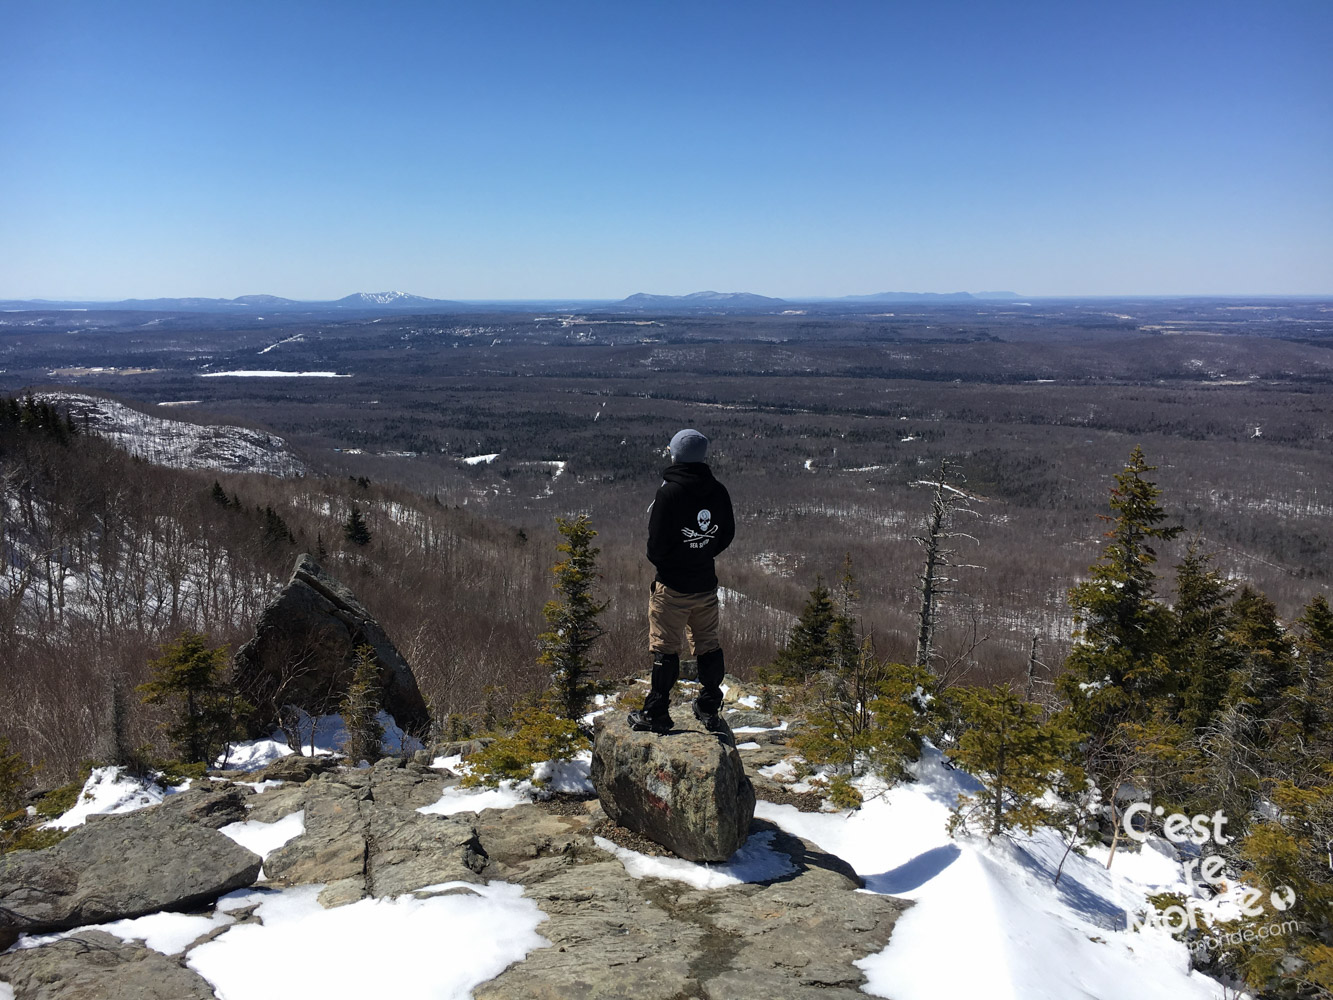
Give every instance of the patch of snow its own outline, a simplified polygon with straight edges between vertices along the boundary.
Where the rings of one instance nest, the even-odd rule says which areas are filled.
[[[1069,854],[1059,887],[1052,880],[1065,846],[1054,830],[1040,829],[1032,838],[1015,843],[948,837],[944,827],[958,794],[975,791],[977,784],[966,773],[945,768],[940,752],[929,744],[913,770],[918,780],[888,788],[868,777],[855,782],[867,801],[851,814],[800,813],[793,807],[760,801],[756,814],[848,861],[867,882],[867,891],[899,895],[917,903],[897,922],[889,947],[856,963],[867,975],[866,993],[902,1000],[935,1000],[940,997],[984,996],[1013,1000],[1041,997],[1092,997],[1107,1000],[1216,1000],[1222,993],[1218,983],[1189,968],[1188,948],[1161,929],[1127,930],[1127,913],[1147,908],[1146,894],[1165,891],[1190,893],[1181,865],[1162,864],[1160,854],[1123,865],[1119,854],[1111,871],[1094,855]]]
[[[202,402],[202,400],[180,400],[176,401],[165,401],[155,404],[160,407],[172,407],[196,405]]]
[[[757,773],[764,777],[783,782],[794,781],[796,777],[795,767],[791,759],[785,759],[777,763],[759,768]]]
[[[15,994],[11,985],[4,981],[0,981],[0,1000],[15,1000]],[[1,369],[0,373],[4,373]]]
[[[258,770],[293,752],[287,744],[284,736],[276,732],[272,737],[239,742],[231,744],[228,751],[214,761],[213,768],[220,769],[242,771]]]
[[[242,771],[257,770],[293,752],[288,745],[286,735],[276,730],[270,737],[234,743],[227,754],[214,762],[215,768]],[[347,739],[347,733],[342,717],[336,713],[315,718],[301,710],[296,726],[302,735],[301,754],[308,756],[316,756],[337,754]],[[380,711],[376,717],[385,732],[380,748],[385,755],[409,753],[422,749],[420,741],[404,732],[388,712]]]
[[[594,790],[590,777],[590,770],[592,755],[590,749],[578,753],[573,759],[566,761],[546,761],[534,765],[534,778],[544,783],[540,790],[543,794],[552,793],[575,794],[593,794]]]
[[[250,820],[232,823],[219,828],[219,832],[266,860],[270,853],[305,832],[304,810],[299,810],[272,822]]]
[[[786,730],[788,726],[787,722],[783,721],[776,727],[751,726],[733,727],[732,733],[754,733]]]
[[[737,744],[736,749],[740,750],[753,749],[759,749],[761,745],[759,743],[752,741]]]
[[[132,812],[161,802],[169,793],[157,785],[123,773],[119,766],[94,768],[86,781],[75,805],[63,814],[43,824],[44,829],[70,829],[82,825],[90,815],[117,814]]]
[[[752,694],[738,698],[736,704],[751,709],[758,709],[760,702],[760,697]]]
[[[749,836],[745,843],[727,862],[719,864],[699,864],[681,859],[649,856],[623,847],[601,837],[594,837],[595,845],[619,858],[630,876],[639,879],[649,877],[662,878],[685,882],[699,889],[713,889],[746,883],[770,881],[796,871],[788,856],[772,849],[772,841],[776,835],[772,830]]]
[[[95,929],[105,931],[125,941],[142,941],[146,947],[166,955],[179,955],[194,941],[216,929],[235,923],[235,918],[225,913],[215,913],[208,915],[190,915],[178,913],[159,912],[132,919],[126,919],[79,930]]]
[[[75,393],[45,393],[41,398],[68,409],[76,423],[128,452],[154,464],[175,468],[267,473],[280,476],[294,476],[305,472],[305,466],[289,451],[283,438],[257,430],[228,425],[202,425],[146,414],[110,400]]]
[[[466,464],[471,465],[488,464],[492,463],[500,457],[500,453],[488,454],[466,457],[461,460]]]
[[[298,377],[302,378],[315,377],[338,378],[348,378],[352,375],[325,371],[289,371],[267,370],[232,370],[230,371],[200,373],[200,377]]]
[[[267,354],[277,347],[287,343],[300,342],[304,340],[304,336],[300,333],[295,335],[281,340],[262,349],[257,353],[260,355]]]
[[[254,782],[237,781],[236,784],[247,786],[254,790],[256,794],[261,794],[272,788],[282,786],[286,782],[279,780],[270,779],[262,781]]]
[[[427,815],[451,815],[461,812],[476,812],[488,808],[502,809],[549,797],[553,794],[592,794],[594,790],[590,778],[591,750],[584,750],[568,761],[543,761],[534,765],[533,778],[544,783],[540,788],[531,779],[518,782],[504,780],[496,788],[465,788],[458,786],[445,787],[439,800],[432,804],[418,808],[417,812]],[[458,755],[435,758],[431,767],[444,767],[461,774],[466,774],[470,768]]]
[[[535,949],[551,944],[537,933],[537,926],[547,918],[534,902],[523,897],[523,887],[495,880],[485,885],[447,884],[469,888],[473,893],[418,898],[408,895],[391,898],[372,898],[327,910],[318,903],[319,884],[275,892],[236,894],[227,902],[231,908],[258,903],[259,923],[238,924],[190,952],[187,965],[206,979],[221,998],[296,996],[331,997],[367,997],[396,992],[420,998],[468,998],[473,988],[491,979]],[[335,942],[354,943],[358,954],[375,955],[375,961],[356,960],[344,951],[342,961],[329,948]],[[322,961],[292,961],[292,956],[330,956]]]
[[[21,935],[13,949],[22,950],[40,947],[89,930],[98,930],[114,935],[124,941],[141,941],[148,947],[167,955],[179,954],[194,941],[216,928],[227,926],[235,922],[235,918],[221,912],[204,915],[191,915],[169,912],[159,912],[135,918],[129,918],[102,924],[85,925],[54,933],[41,935]],[[0,999],[5,995],[0,990]]]
[[[497,788],[463,788],[455,786],[445,788],[440,799],[431,805],[420,807],[415,811],[424,815],[451,815],[461,812],[477,812],[487,808],[505,809],[530,801],[530,797],[515,787],[513,782],[505,781]]]

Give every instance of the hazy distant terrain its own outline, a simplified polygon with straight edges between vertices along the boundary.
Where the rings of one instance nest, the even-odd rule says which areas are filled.
[[[649,578],[641,553],[645,509],[658,482],[666,439],[681,426],[696,426],[715,439],[715,469],[730,485],[742,518],[736,546],[724,559],[723,580],[756,621],[796,610],[818,572],[830,577],[850,550],[860,572],[866,620],[889,650],[905,642],[918,549],[910,539],[927,498],[911,485],[946,455],[960,460],[972,489],[986,498],[969,561],[985,568],[964,572],[949,613],[955,643],[976,628],[989,635],[983,669],[1010,669],[1035,631],[1049,643],[1051,663],[1069,632],[1064,592],[1095,557],[1110,478],[1137,443],[1156,465],[1168,508],[1216,553],[1220,565],[1261,585],[1287,614],[1330,581],[1333,498],[1333,303],[1307,300],[971,301],[941,303],[844,301],[716,313],[605,309],[576,312],[323,312],[27,311],[0,313],[0,391],[46,388],[110,394],[176,420],[242,424],[279,435],[311,471],[403,484],[442,503],[476,509],[546,538],[554,514],[590,510],[615,573]],[[754,666],[772,653],[772,625],[732,639],[741,666]]]

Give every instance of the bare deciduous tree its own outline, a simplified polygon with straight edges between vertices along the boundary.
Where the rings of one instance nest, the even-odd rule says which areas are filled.
[[[954,561],[958,552],[953,543],[958,539],[968,539],[977,543],[976,537],[955,529],[955,522],[959,514],[981,515],[970,506],[975,502],[983,502],[981,498],[959,487],[965,479],[950,459],[942,458],[933,479],[913,481],[912,487],[929,487],[932,491],[931,508],[924,525],[924,533],[912,537],[924,551],[923,566],[917,578],[919,598],[915,666],[929,668],[934,652],[936,626],[940,599],[953,592],[949,585],[956,581],[949,573],[958,569],[979,567]]]

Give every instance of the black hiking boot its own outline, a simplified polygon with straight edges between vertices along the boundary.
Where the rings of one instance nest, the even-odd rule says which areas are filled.
[[[660,735],[670,732],[673,727],[673,721],[669,714],[650,716],[641,710],[636,710],[629,713],[628,722],[631,729],[635,731],[650,731]]]
[[[729,728],[716,711],[710,711],[702,707],[696,700],[693,705],[693,713],[696,719],[703,724],[708,731],[716,733],[729,733]]]

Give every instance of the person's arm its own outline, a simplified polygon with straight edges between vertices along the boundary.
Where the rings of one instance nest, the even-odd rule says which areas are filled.
[[[657,566],[668,556],[674,539],[669,535],[670,527],[671,499],[670,492],[664,483],[658,490],[649,512],[649,527],[647,547],[647,556],[650,562]]]
[[[719,482],[718,487],[722,503],[718,505],[720,509],[714,511],[714,517],[717,521],[719,528],[717,539],[717,548],[713,555],[719,554],[727,548],[734,539],[735,531],[735,525],[734,514],[730,497],[728,492]]]

